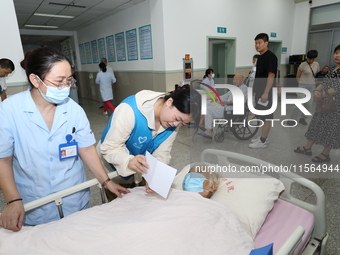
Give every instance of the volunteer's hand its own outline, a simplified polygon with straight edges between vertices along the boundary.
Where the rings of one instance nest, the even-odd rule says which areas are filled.
[[[23,225],[23,221],[25,213],[22,201],[16,201],[6,206],[0,216],[0,227],[16,232],[20,230],[22,230],[21,229]]]
[[[155,192],[151,189],[150,188],[148,184],[148,182],[146,182],[146,191],[145,189],[146,193],[153,193]]]
[[[146,157],[142,155],[136,155],[129,161],[128,168],[136,172],[141,173],[147,173],[147,170],[144,168],[149,168],[149,166],[146,161]]]

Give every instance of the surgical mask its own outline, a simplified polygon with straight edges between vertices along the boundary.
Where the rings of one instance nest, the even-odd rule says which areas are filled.
[[[38,87],[38,89],[42,96],[45,100],[51,103],[57,104],[61,104],[69,95],[70,89],[70,87],[64,87],[60,89],[56,87],[47,86],[44,82],[41,81],[43,85],[47,88],[46,95],[43,93],[41,91]]]
[[[183,190],[187,191],[196,192],[201,192],[206,191],[210,192],[208,190],[204,190],[204,189],[203,185],[205,180],[208,180],[209,182],[213,182],[207,179],[201,174],[193,172],[190,173],[186,174],[182,184],[183,188]]]
[[[214,72],[211,77],[214,78],[215,76]]]

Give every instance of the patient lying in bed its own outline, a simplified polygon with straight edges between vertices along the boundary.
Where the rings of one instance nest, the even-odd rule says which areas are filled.
[[[197,192],[202,196],[206,198],[210,198],[216,190],[218,186],[219,179],[217,175],[209,172],[207,169],[208,169],[206,165],[198,164],[200,165],[194,165],[185,176],[182,184],[183,190],[187,191],[196,192]]]

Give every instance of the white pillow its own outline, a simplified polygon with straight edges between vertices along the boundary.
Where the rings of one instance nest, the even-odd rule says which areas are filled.
[[[172,188],[180,190],[184,190],[183,189],[182,183],[186,174],[190,171],[191,167],[191,165],[195,164],[194,162],[193,164],[189,164],[182,169],[175,177],[171,187]]]
[[[280,193],[284,190],[284,186],[280,180],[274,178],[268,177],[261,178],[257,175],[248,173],[241,176],[246,176],[250,178],[221,178],[218,188],[211,198],[211,199],[229,207],[232,212],[236,215],[250,236],[254,238],[264,222],[267,215],[272,208]],[[200,163],[193,163],[186,166],[175,176],[172,188],[183,190],[182,185],[185,176],[190,170],[191,166],[199,164]]]
[[[213,195],[210,199],[228,206],[238,218],[249,234],[254,238],[264,222],[267,215],[273,207],[275,200],[277,200],[279,195],[284,189],[284,185],[280,180],[271,177],[259,178],[259,177],[249,173],[246,178],[221,178],[217,191]]]

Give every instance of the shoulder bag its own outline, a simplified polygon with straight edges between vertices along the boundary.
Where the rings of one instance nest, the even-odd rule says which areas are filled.
[[[329,95],[327,91],[325,91],[326,95],[327,96],[323,97],[318,101],[317,102],[316,111],[314,112],[319,113],[326,113],[335,112],[336,110],[336,106],[335,102],[334,97],[335,96]]]

